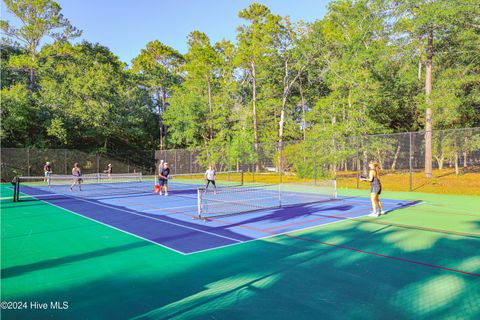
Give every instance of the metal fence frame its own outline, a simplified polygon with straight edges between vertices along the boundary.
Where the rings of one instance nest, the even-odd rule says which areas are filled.
[[[326,178],[335,178],[347,172],[356,179],[356,187],[359,187],[360,175],[366,174],[368,161],[375,159],[379,162],[382,170],[387,173],[391,172],[409,174],[409,190],[413,190],[413,174],[424,170],[425,146],[425,132],[408,132],[404,133],[382,134],[347,137],[338,136],[322,139],[283,142],[281,148],[278,142],[260,144],[256,153],[253,144],[244,143],[239,146],[225,144],[219,147],[213,147],[181,149],[130,151],[111,153],[93,153],[76,150],[61,149],[1,148],[1,181],[8,181],[15,175],[42,175],[45,161],[52,161],[55,172],[67,174],[74,162],[78,162],[85,173],[102,173],[108,163],[113,163],[114,172],[141,172],[145,175],[156,174],[160,160],[169,162],[173,174],[204,172],[206,166],[213,164],[218,171],[240,170],[244,172],[246,181],[254,182],[262,180],[262,176],[269,176],[281,182],[288,181],[292,176],[314,180]],[[457,171],[461,168],[480,168],[480,127],[449,130],[436,130],[432,131],[433,159],[433,168],[437,169],[445,165],[454,166]]]

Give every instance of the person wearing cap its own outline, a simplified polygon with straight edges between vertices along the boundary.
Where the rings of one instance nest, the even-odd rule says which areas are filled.
[[[50,187],[52,171],[52,167],[49,161],[48,163],[48,160],[44,166],[44,181],[47,182]]]
[[[162,195],[162,190],[165,189],[165,196],[168,196],[168,175],[170,174],[170,170],[167,162],[164,162],[162,168],[159,168],[158,183],[159,181],[160,190],[159,195]]]

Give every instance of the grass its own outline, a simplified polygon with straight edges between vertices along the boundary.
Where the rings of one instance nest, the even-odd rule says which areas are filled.
[[[480,173],[475,171],[469,171],[456,175],[455,170],[450,169],[433,170],[433,177],[428,180],[423,172],[414,172],[412,176],[412,191],[426,193],[436,194],[467,195],[480,196]],[[410,191],[410,177],[409,173],[397,173],[383,172],[381,175],[381,181],[384,190],[397,191]],[[244,178],[245,182],[265,183],[279,183],[281,177],[276,173],[260,173],[244,172]],[[341,171],[336,173],[337,187],[342,188],[356,189],[357,185],[356,172],[347,172]],[[300,179],[294,174],[285,174],[282,178],[284,183],[307,182],[313,182],[313,179]],[[368,190],[370,187],[369,183],[359,181],[359,189]]]
[[[454,169],[444,169],[442,170],[433,170],[432,174],[433,178],[426,178],[424,172],[415,172],[412,176],[412,191],[436,194],[467,195],[480,196],[480,174],[475,172],[467,172],[456,176]],[[410,191],[410,175],[407,173],[386,173],[381,176],[382,187],[386,190],[399,191]],[[339,173],[337,179],[337,185],[342,188],[356,188],[356,177],[352,176],[352,173]],[[369,184],[360,180],[359,189],[370,189]]]

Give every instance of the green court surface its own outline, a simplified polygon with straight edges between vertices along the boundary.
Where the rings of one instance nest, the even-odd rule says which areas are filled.
[[[420,204],[392,212],[380,218],[365,218],[343,221],[302,231],[190,255],[182,255],[40,201],[12,203],[10,186],[6,184],[2,186],[1,237],[1,277],[2,301],[49,303],[53,301],[68,302],[68,310],[34,310],[29,307],[25,310],[2,310],[2,319],[297,319],[480,319],[480,197],[453,196],[412,193],[386,192],[381,196],[394,199],[421,200]],[[368,196],[368,191],[340,190],[341,195]]]

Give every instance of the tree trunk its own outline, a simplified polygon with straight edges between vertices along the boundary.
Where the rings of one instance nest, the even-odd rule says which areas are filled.
[[[305,142],[306,138],[306,116],[305,103],[302,86],[301,77],[299,80],[299,86],[301,99],[302,115],[303,133],[303,139]]]
[[[335,157],[332,164],[332,168],[334,175],[335,176],[336,176],[337,168],[336,164],[336,160]],[[334,134],[332,136],[333,152],[334,158],[336,154],[336,147]],[[336,123],[336,117],[334,114],[332,117],[332,127],[334,127]],[[334,131],[333,129],[332,132]]]
[[[459,175],[459,156],[458,152],[455,152],[454,162],[456,175]]]
[[[435,160],[436,159],[438,165],[438,169],[441,170],[443,169],[444,160],[445,160],[443,156],[443,155],[439,156],[440,157],[435,156]]]
[[[213,139],[213,113],[212,97],[211,92],[211,86],[210,79],[208,75],[206,75],[207,80],[207,84],[208,88],[207,87],[208,93],[209,112],[210,123],[209,128],[210,141],[214,140]]]
[[[422,69],[422,63],[421,59],[419,59],[418,64],[418,80],[421,81]]]
[[[253,119],[254,141],[254,146],[255,152],[258,159],[259,149],[258,135],[257,118],[257,107],[256,86],[256,68],[255,61],[251,61],[252,83],[252,89],[253,115]],[[256,162],[256,169],[255,167],[256,172],[260,172],[260,166],[257,160]]]
[[[427,108],[426,112],[425,141],[425,175],[428,179],[432,177],[432,115],[431,102],[429,97],[431,93],[432,89],[432,70],[433,48],[433,32],[431,29],[428,33],[427,55],[426,66],[426,76],[425,89]]]
[[[396,166],[396,164],[400,151],[401,147],[400,143],[399,143],[396,150],[392,164],[391,169],[394,170],[395,170]]]
[[[162,95],[161,96],[162,104],[159,108],[159,118],[160,138],[160,150],[164,150],[164,148],[166,144],[166,129],[164,125],[163,124],[163,113],[166,109],[166,91],[162,86],[161,91]]]

